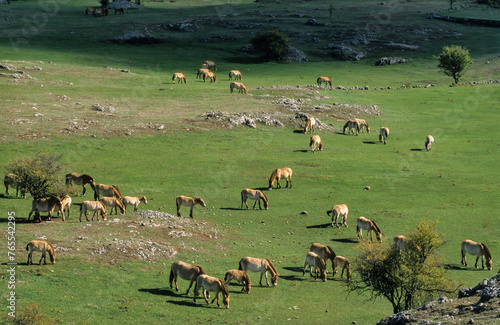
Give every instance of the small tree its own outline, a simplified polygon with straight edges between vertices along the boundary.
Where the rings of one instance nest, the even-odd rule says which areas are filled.
[[[444,269],[440,260],[434,253],[442,242],[435,230],[435,226],[424,221],[418,225],[417,230],[410,235],[410,241],[415,245],[409,245],[402,253],[397,247],[365,241],[359,245],[360,254],[353,262],[354,271],[358,274],[349,286],[350,291],[364,292],[368,291],[372,293],[372,298],[384,297],[392,304],[394,313],[414,308],[418,305],[430,300],[439,294],[453,292],[451,283],[445,276]],[[425,260],[418,251],[424,251],[428,252]]]
[[[288,45],[289,41],[286,35],[280,31],[274,30],[269,31],[262,31],[258,32],[256,36],[251,39],[251,43],[256,51],[263,53],[263,56],[268,59],[282,61],[285,57],[288,51]]]
[[[451,46],[446,46],[443,48],[443,52],[439,54],[436,58],[439,62],[438,67],[447,75],[453,77],[456,84],[460,81],[459,80],[465,72],[471,66],[473,62],[469,55],[469,50],[458,46],[453,45]]]

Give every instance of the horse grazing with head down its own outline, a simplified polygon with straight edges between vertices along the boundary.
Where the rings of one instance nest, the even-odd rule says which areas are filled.
[[[309,117],[304,128],[304,133],[307,133],[309,131],[311,133],[315,131],[316,123],[316,119],[313,117]]]
[[[172,290],[174,282],[176,291],[179,291],[177,280],[179,276],[181,279],[190,281],[189,287],[186,292],[187,296],[193,283],[195,283],[197,277],[202,274],[206,274],[202,267],[198,265],[194,265],[180,261],[175,261],[171,266],[171,270],[169,279],[170,287]]]
[[[290,183],[290,188],[292,188],[292,176],[293,172],[291,168],[286,167],[284,168],[274,170],[269,180],[269,190],[272,190],[274,186],[274,182],[277,181],[277,189],[280,189],[281,187],[280,183],[280,179],[283,178],[286,180],[286,184],[285,188],[287,188],[289,183]]]
[[[310,139],[310,146],[313,153],[314,153],[317,148],[319,152],[323,150],[323,146],[322,141],[319,135],[313,135]]]
[[[173,83],[175,83],[177,79],[177,83],[182,83],[183,81],[186,85],[187,81],[187,79],[185,75],[182,73],[174,73],[174,74],[172,78]]]
[[[319,274],[324,283],[325,282],[327,281],[326,263],[315,253],[313,252],[308,252],[306,256],[306,258],[303,271],[303,276],[304,276],[308,265],[309,267],[310,274],[312,277],[312,270],[314,266],[315,272],[315,280],[317,280]]]
[[[388,142],[387,141],[389,134],[389,128],[385,127],[381,127],[379,134],[379,142],[382,143],[383,141],[384,145]]]
[[[87,211],[94,211],[94,213],[92,217],[92,222],[94,218],[97,213],[97,219],[99,222],[99,217],[98,213],[100,212],[102,219],[105,220],[107,219],[107,214],[105,206],[99,201],[83,201],[80,208],[80,216],[79,220],[81,223],[81,218],[83,213],[85,216],[87,221],[89,221],[88,217],[87,216]]]
[[[116,186],[112,185],[99,184],[95,186],[94,191],[94,200],[99,200],[100,196],[109,197],[116,197],[121,199],[122,196],[119,190]]]
[[[199,290],[203,287],[203,293],[205,301],[208,303],[207,292],[214,292],[215,298],[211,301],[212,305],[217,298],[217,306],[220,307],[219,300],[219,293],[222,292],[223,298],[223,303],[227,309],[229,307],[230,295],[227,287],[223,280],[203,274],[197,277],[194,292],[194,302],[196,302],[196,298],[199,294]]]
[[[236,70],[231,70],[229,73],[229,80],[232,80],[233,76],[235,80],[242,80],[242,75],[240,71]]]
[[[329,215],[332,214],[332,218],[331,223],[333,228],[334,222],[335,219],[335,224],[338,228],[342,225],[343,225],[348,228],[347,221],[347,217],[349,212],[346,204],[339,204],[341,205],[336,205],[332,207],[333,208],[325,212]],[[341,218],[341,223],[339,227],[338,221],[339,217]]]
[[[332,82],[330,77],[321,76],[317,79],[317,83],[320,87],[322,83],[328,84],[331,88],[332,84]]]
[[[203,74],[203,80],[205,83],[206,79],[210,79],[210,83],[215,82],[216,82],[216,76],[213,72],[209,71],[205,71]]]
[[[334,277],[338,270],[338,267],[342,268],[341,278],[343,277],[344,271],[345,270],[347,270],[346,274],[347,278],[347,280],[350,280],[351,278],[351,272],[350,267],[351,265],[348,259],[344,257],[340,256],[336,256],[334,260],[334,270],[333,275]]]
[[[28,216],[28,221],[33,213],[35,213],[34,217],[41,221],[40,216],[40,212],[47,212],[48,214],[49,220],[52,220],[52,216],[55,211],[61,211],[63,222],[65,219],[64,213],[64,209],[62,206],[62,202],[58,196],[53,196],[49,198],[34,199],[32,203],[32,208]]]
[[[206,68],[200,68],[199,70],[198,68],[197,75],[196,79],[201,78],[199,79],[203,78],[204,74],[210,72],[210,70]]]
[[[366,133],[370,133],[370,129],[369,124],[365,121],[367,120],[361,119],[355,119],[355,120],[358,124],[360,130],[363,131],[364,128],[366,131]]]
[[[273,286],[277,286],[278,282],[278,277],[279,275],[275,267],[272,262],[268,259],[264,259],[249,257],[245,257],[240,260],[239,265],[239,270],[245,271],[245,272],[249,270],[253,272],[261,272],[259,284],[262,286],[262,278],[265,274],[266,282],[267,286],[270,286],[268,279],[268,273],[272,274],[271,275],[271,282]]]
[[[201,197],[189,197],[181,195],[176,198],[177,214],[178,217],[182,217],[181,216],[180,210],[181,206],[186,206],[190,207],[190,217],[193,218],[193,209],[195,205],[201,205],[202,207],[206,207],[206,205],[204,201]]]
[[[230,85],[230,93],[234,93],[233,92],[234,89],[238,89],[238,93],[241,93],[248,94],[248,91],[246,85],[242,83],[238,82],[231,82]]]
[[[124,13],[124,9],[122,8],[114,8],[114,15],[123,15]]]
[[[21,192],[21,197],[25,199],[27,191],[26,187],[22,184],[18,176],[14,174],[10,173],[9,173],[5,175],[4,179],[4,183],[6,190],[6,194],[10,196],[9,190],[9,186],[17,188],[16,189],[16,197],[18,197],[19,193],[20,190]]]
[[[265,210],[268,210],[269,204],[269,202],[267,198],[263,192],[259,190],[248,189],[244,189],[241,193],[241,197],[242,201],[241,205],[241,209],[243,209],[243,205],[244,203],[247,209],[248,209],[247,199],[251,199],[255,200],[253,207],[254,210],[255,208],[257,201],[259,205],[259,209],[263,209],[261,208],[260,199],[261,201],[262,199]]]
[[[217,71],[217,66],[215,62],[213,61],[208,61],[208,60],[204,62],[203,65],[208,67],[208,69],[215,71]]]
[[[96,186],[95,181],[92,177],[86,174],[70,173],[65,176],[67,185],[72,185],[73,183],[76,185],[81,185],[83,186],[83,190],[82,194],[83,196],[86,192],[86,184],[90,184],[90,185],[94,191]]]
[[[125,212],[125,207],[123,203],[122,204],[122,200],[114,197],[104,197],[99,200],[106,208],[107,206],[111,207],[110,215],[112,215],[113,209],[115,210],[115,214],[117,214],[117,208],[120,208],[121,214],[124,214]]]
[[[136,212],[138,208],[138,206],[142,201],[145,205],[146,204],[148,203],[146,197],[143,195],[135,197],[125,196],[122,198],[122,202],[125,208],[125,214],[126,212],[127,205],[133,205],[134,207],[134,212]]]
[[[362,231],[364,228],[370,236],[370,240],[373,241],[373,237],[372,236],[373,232],[375,232],[377,241],[382,243],[382,234],[380,229],[374,220],[371,220],[361,216],[357,218],[357,237],[362,240],[363,240]]]
[[[346,134],[346,131],[348,128],[348,132],[347,134],[350,134],[352,131],[353,135],[355,130],[356,137],[358,135],[360,130],[360,126],[359,122],[355,119],[352,120],[348,120],[345,124],[343,128],[343,134]]]
[[[431,150],[432,143],[434,142],[434,139],[432,135],[427,135],[425,142],[425,147],[427,151]]]
[[[479,242],[475,242],[471,240],[464,240],[461,244],[461,253],[462,257],[461,264],[465,266],[468,266],[466,259],[466,253],[477,256],[475,264],[475,268],[477,268],[478,259],[481,257],[482,265],[483,270],[484,268],[484,259],[486,259],[486,265],[489,271],[492,269],[492,256],[490,250],[484,244]]]
[[[45,241],[37,240],[33,240],[28,243],[26,247],[26,251],[29,251],[27,264],[29,265],[32,264],[32,255],[34,251],[38,251],[42,252],[42,256],[39,262],[40,266],[43,258],[44,264],[46,264],[46,253],[48,253],[52,264],[55,264],[55,251],[52,245]]]
[[[334,260],[336,256],[336,255],[332,248],[330,246],[326,246],[318,243],[313,243],[310,247],[310,252],[313,252],[317,254],[325,263],[326,266],[326,260],[330,259],[332,263],[332,268],[334,264]]]
[[[243,287],[241,291],[245,292],[248,294],[250,291],[251,287],[251,283],[250,279],[248,275],[245,271],[233,269],[226,272],[224,280],[227,287],[231,281],[233,279],[237,281],[241,284],[243,285]]]

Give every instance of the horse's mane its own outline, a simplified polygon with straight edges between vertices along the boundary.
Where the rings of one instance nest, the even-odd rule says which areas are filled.
[[[52,251],[52,254],[55,254],[55,249],[54,248],[50,243],[46,242],[48,246],[49,246]]]
[[[267,261],[270,267],[277,276],[278,273],[274,265],[270,260],[266,258],[265,260]]]
[[[122,196],[119,190],[116,186],[112,185],[110,186],[116,191],[120,198],[121,196],[122,198]]]
[[[492,256],[490,251],[482,242],[481,245],[484,251],[486,259],[492,259]]]
[[[376,232],[381,234],[381,230],[380,229],[374,220],[371,220],[372,225],[374,229]]]
[[[204,270],[201,266],[197,265],[196,266],[198,269],[199,274],[206,274]]]
[[[225,296],[229,296],[229,291],[225,283],[222,279],[218,279],[219,284],[223,293]]]
[[[330,246],[326,246],[326,248],[328,252],[331,256],[334,256],[330,258],[334,259],[336,256],[336,255],[332,248]]]
[[[278,169],[275,169],[272,173],[270,178],[270,182],[274,181],[277,177],[278,173]]]
[[[268,202],[268,200],[265,194],[261,191],[258,191],[261,193],[262,197],[264,200],[264,201]]]
[[[320,262],[320,271],[323,272],[326,268],[326,264],[318,255],[317,260],[321,261]]]

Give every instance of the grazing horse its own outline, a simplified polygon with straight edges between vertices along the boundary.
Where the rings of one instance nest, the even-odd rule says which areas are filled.
[[[194,302],[196,302],[196,298],[199,294],[200,288],[203,288],[203,293],[205,301],[208,303],[207,292],[213,291],[215,294],[215,296],[211,303],[213,303],[217,298],[217,306],[220,307],[219,300],[219,293],[222,292],[223,296],[223,303],[227,309],[229,307],[230,295],[227,287],[223,280],[203,274],[196,277],[196,283],[194,291]]]
[[[248,94],[248,91],[246,86],[245,85],[245,84],[238,82],[234,82],[234,81],[230,83],[230,93],[233,93],[234,88],[238,89],[238,93],[241,93]]]
[[[10,173],[9,173],[5,175],[4,179],[4,183],[6,190],[6,194],[10,196],[9,190],[9,186],[14,187],[16,187],[16,197],[18,197],[19,193],[19,189],[21,192],[21,197],[25,199],[27,191],[25,186],[19,181],[19,177],[17,175]]]
[[[341,205],[336,205],[331,208],[333,209],[326,211],[327,215],[333,214],[332,215],[332,219],[331,223],[333,228],[334,222],[335,219],[335,224],[338,228],[342,225],[343,225],[348,228],[347,221],[347,217],[349,212],[346,204],[339,204]],[[341,218],[341,223],[339,227],[338,222],[339,217]]]
[[[125,207],[121,199],[118,199],[114,197],[104,197],[99,200],[106,208],[106,206],[110,206],[111,208],[110,215],[112,215],[113,209],[115,210],[115,214],[117,214],[117,208],[120,208],[121,212],[121,214],[124,214],[125,212]]]
[[[462,257],[461,264],[465,266],[468,266],[466,259],[466,253],[477,256],[476,258],[475,267],[477,268],[478,259],[481,257],[482,265],[483,270],[484,268],[484,259],[486,259],[486,265],[489,271],[492,269],[492,257],[491,253],[487,247],[483,243],[475,242],[471,240],[464,240],[461,244],[461,253]]]
[[[384,146],[387,142],[387,141],[389,134],[389,128],[385,127],[381,127],[379,135],[379,141],[381,144],[383,140]]]
[[[414,241],[407,237],[402,235],[398,235],[393,238],[393,247],[399,249],[401,254],[402,250],[411,252],[411,254],[415,253],[416,255],[420,256],[422,262],[424,262],[425,258],[424,254],[420,246],[415,243]]]
[[[285,188],[287,188],[289,183],[290,183],[290,188],[292,188],[292,176],[293,172],[291,168],[286,167],[284,168],[274,170],[269,180],[269,190],[272,190],[274,186],[274,182],[277,181],[277,189],[280,189],[281,187],[280,183],[280,179],[283,178],[286,180],[286,184]]]
[[[114,8],[114,15],[119,14],[119,15],[123,15],[124,13],[124,9],[122,8]]]
[[[370,240],[373,241],[372,235],[374,231],[375,232],[377,241],[382,243],[382,234],[380,229],[374,220],[371,220],[361,216],[357,218],[357,237],[362,240],[363,240],[362,231],[362,229],[365,229],[370,236]]]
[[[229,285],[230,281],[234,279],[238,281],[239,283],[243,285],[243,287],[241,291],[245,292],[248,294],[250,291],[251,287],[251,283],[250,279],[248,275],[245,271],[233,269],[226,272],[224,280],[227,287]]]
[[[183,80],[185,84],[187,83],[187,79],[185,75],[182,73],[174,73],[173,77],[172,78],[173,84],[177,80],[178,83],[182,83]]]
[[[125,196],[122,198],[122,202],[125,208],[125,214],[126,212],[126,208],[129,204],[134,206],[134,212],[136,212],[138,208],[138,206],[142,201],[145,205],[146,204],[148,203],[146,197],[143,195],[135,197]]]
[[[427,135],[425,142],[425,147],[427,151],[431,150],[432,143],[434,142],[434,139],[432,135]]]
[[[206,205],[204,201],[201,197],[189,197],[181,195],[176,198],[177,214],[178,217],[182,217],[181,216],[180,210],[181,206],[186,206],[190,207],[190,217],[193,218],[193,209],[195,205],[201,205],[202,207],[206,207]]]
[[[62,199],[61,200],[62,205],[60,206],[56,205],[54,209],[54,212],[60,213],[66,213],[66,209],[67,211],[67,216],[69,217],[71,202],[72,204],[72,198],[68,195],[64,195],[66,196]],[[65,221],[64,214],[63,215],[63,221]]]
[[[236,70],[231,70],[229,73],[229,80],[233,80],[232,79],[234,76],[235,80],[242,80],[242,75],[240,71]]]
[[[314,153],[317,148],[320,151],[324,150],[323,149],[323,145],[321,139],[319,135],[313,135],[310,139],[310,146],[313,153]]]
[[[206,68],[202,68],[198,69],[198,70],[196,79],[200,78],[204,78],[203,77],[204,74],[209,72],[210,70]]]
[[[249,270],[253,272],[261,272],[259,284],[262,286],[262,278],[265,274],[266,282],[267,286],[270,286],[268,279],[268,271],[271,275],[271,282],[273,286],[277,286],[278,282],[278,277],[279,275],[275,267],[272,262],[268,259],[264,259],[249,257],[245,257],[240,260],[239,265],[239,270],[245,271]]]
[[[321,76],[317,79],[317,83],[320,87],[322,83],[328,84],[331,88],[332,84],[332,82],[330,77]]]
[[[93,13],[96,9],[92,7],[88,7],[86,10],[86,15],[90,14],[88,13]]]
[[[97,219],[99,222],[99,217],[98,212],[100,212],[103,220],[107,220],[107,214],[105,206],[99,201],[83,201],[80,208],[80,216],[79,220],[81,223],[82,212],[85,216],[87,221],[89,221],[88,217],[87,216],[87,211],[94,211],[94,213],[92,217],[92,222],[93,220],[95,215],[97,214]]]
[[[76,185],[81,185],[83,186],[83,190],[82,194],[83,196],[86,192],[86,184],[90,184],[93,190],[95,190],[95,185],[96,187],[95,181],[92,177],[86,174],[81,175],[73,172],[73,173],[66,174],[65,179],[66,177],[66,184],[71,186],[73,182]]]
[[[309,117],[304,128],[304,133],[307,133],[309,131],[311,133],[315,131],[316,123],[316,121],[314,117]]]
[[[361,119],[356,119],[354,120],[358,123],[359,127],[359,128],[362,132],[364,127],[365,131],[366,129],[366,133],[370,133],[370,129],[369,124],[365,121],[367,120]]]
[[[348,128],[349,130],[347,134],[350,134],[352,130],[353,135],[354,133],[354,129],[356,132],[356,136],[358,135],[360,130],[360,126],[359,122],[355,119],[354,119],[346,122],[343,128],[343,134],[346,134],[346,131]]]
[[[210,83],[215,82],[216,82],[216,77],[214,73],[210,71],[205,71],[203,74],[203,81],[205,82],[208,77],[210,79]]]
[[[60,198],[56,196],[53,196],[48,199],[44,198],[38,199],[34,199],[32,203],[32,208],[30,212],[28,217],[28,221],[33,213],[35,213],[36,218],[41,221],[40,216],[40,212],[48,212],[49,220],[52,220],[52,216],[54,211],[62,211],[62,217],[64,221],[65,219],[64,214],[64,210]]]
[[[52,264],[55,264],[55,251],[52,245],[45,241],[35,240],[33,240],[28,243],[26,247],[26,251],[29,251],[27,264],[29,265],[32,264],[32,255],[34,251],[40,251],[42,252],[42,256],[39,262],[40,266],[43,258],[44,264],[46,264],[46,254],[48,251],[50,259],[50,260]]]
[[[256,200],[253,206],[254,210],[257,202],[259,203],[259,209],[263,209],[261,207],[260,200],[262,200],[264,205],[265,210],[268,210],[269,204],[269,202],[267,198],[263,192],[259,190],[248,189],[244,189],[241,193],[241,197],[242,201],[241,205],[241,209],[243,209],[243,205],[244,203],[247,209],[248,209],[247,199],[251,199]]]
[[[326,263],[321,259],[322,258],[313,252],[308,252],[306,256],[306,259],[304,265],[303,276],[304,276],[308,265],[309,267],[310,274],[312,277],[312,269],[314,266],[315,272],[315,279],[316,281],[318,277],[318,273],[319,273],[324,283],[325,282],[327,281]]]
[[[335,252],[333,250],[330,246],[326,246],[318,243],[312,243],[311,247],[310,248],[310,252],[314,252],[315,253],[322,258],[326,266],[326,262],[329,258],[330,259],[332,263],[332,267],[334,268],[334,260],[336,256]]]
[[[341,278],[343,277],[344,271],[345,270],[347,269],[346,275],[348,280],[352,279],[351,278],[351,272],[350,267],[351,265],[348,259],[344,257],[340,256],[336,256],[334,260],[334,270],[333,275],[334,277],[338,270],[338,267],[342,268]]]
[[[114,196],[118,198],[121,198],[122,196],[119,190],[116,186],[112,185],[99,184],[95,186],[94,191],[94,199],[95,201],[99,200],[100,196],[108,197],[112,197]]]
[[[108,16],[109,11],[108,10],[107,8],[98,8],[100,9],[95,9],[92,13],[94,17]]]
[[[196,280],[197,277],[202,274],[206,274],[201,266],[189,264],[181,261],[175,261],[171,266],[171,270],[169,279],[170,287],[172,290],[174,282],[175,284],[176,291],[179,291],[177,280],[179,276],[181,279],[190,281],[189,287],[186,292],[187,296],[192,285]]]
[[[208,68],[208,69],[212,70],[217,71],[217,66],[215,62],[211,61],[205,61],[203,65],[207,66]]]

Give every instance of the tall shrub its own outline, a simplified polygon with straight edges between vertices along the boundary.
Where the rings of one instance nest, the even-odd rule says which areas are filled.
[[[256,36],[251,39],[251,43],[257,52],[262,53],[264,58],[271,60],[283,61],[288,51],[288,47],[289,41],[286,35],[280,31],[274,30],[268,31],[262,31],[258,32]]]
[[[469,55],[469,50],[460,46],[451,45],[453,46],[446,46],[443,48],[443,52],[439,54],[436,58],[439,62],[438,67],[447,75],[453,77],[456,85],[467,69],[469,69],[473,62]]]

